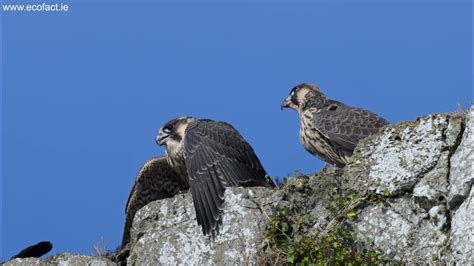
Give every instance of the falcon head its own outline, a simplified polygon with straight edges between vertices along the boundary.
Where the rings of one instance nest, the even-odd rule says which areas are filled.
[[[185,135],[185,131],[190,122],[194,121],[195,119],[191,117],[182,117],[171,120],[163,125],[160,129],[158,135],[156,136],[156,140],[157,144],[161,146],[166,145],[167,148],[174,147],[180,144],[183,139]]]
[[[281,106],[281,111],[284,108],[290,108],[298,112],[306,110],[306,108],[319,105],[327,100],[323,93],[322,93],[318,87],[312,84],[308,83],[303,83],[296,86],[291,90],[289,95],[283,102]]]

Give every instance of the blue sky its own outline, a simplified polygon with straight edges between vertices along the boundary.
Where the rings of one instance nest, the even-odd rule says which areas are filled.
[[[314,82],[331,98],[371,110],[394,122],[414,119],[421,115],[455,110],[458,103],[466,107],[472,102],[472,7],[470,1],[385,1],[381,4],[374,1],[317,1],[313,3],[248,3],[229,2],[221,5],[215,2],[187,3],[121,1],[121,3],[68,1],[71,10],[66,13],[2,13],[2,144],[1,259],[7,259],[24,247],[42,240],[51,240],[55,246],[51,254],[62,252],[92,253],[92,245],[102,241],[111,250],[120,244],[124,219],[124,206],[137,171],[146,159],[165,152],[153,142],[158,128],[169,119],[183,115],[227,121],[234,125],[253,146],[270,175],[282,177],[298,169],[305,173],[317,172],[324,164],[304,150],[298,139],[299,122],[296,113],[278,108],[293,86],[302,82]],[[21,1],[6,0],[1,3],[17,3]]]

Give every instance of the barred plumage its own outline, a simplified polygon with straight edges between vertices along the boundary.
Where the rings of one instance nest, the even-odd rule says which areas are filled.
[[[300,117],[300,139],[304,147],[307,151],[328,163],[335,165],[339,167],[343,167],[348,163],[357,144],[360,140],[370,135],[378,132],[381,127],[388,124],[385,119],[373,113],[363,109],[349,106],[337,101],[327,99],[323,93],[315,85],[304,83],[293,88],[288,96],[282,104],[282,108],[291,108],[298,112]]]
[[[150,159],[142,166],[137,176],[133,187],[131,191],[126,205],[125,214],[126,216],[124,230],[122,241],[122,248],[126,247],[130,239],[130,231],[134,217],[137,211],[144,206],[149,203],[156,200],[173,197],[175,195],[181,190],[186,190],[190,187],[186,183],[182,182],[177,172],[169,165],[164,156],[163,156]]]

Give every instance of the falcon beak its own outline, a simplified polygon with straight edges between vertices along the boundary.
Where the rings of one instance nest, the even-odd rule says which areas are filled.
[[[156,136],[156,142],[159,146],[163,146],[166,142],[166,139],[171,135],[161,132]]]
[[[289,96],[282,102],[281,106],[281,110],[283,110],[285,108],[292,108],[292,105],[294,105],[291,101],[291,97]]]

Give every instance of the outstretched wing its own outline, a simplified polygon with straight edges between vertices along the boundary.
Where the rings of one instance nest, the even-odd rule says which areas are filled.
[[[226,123],[209,120],[200,120],[190,124],[186,132],[184,145],[186,162],[186,166],[198,223],[202,228],[205,235],[215,231],[218,232],[218,225],[221,221],[221,213],[223,208],[225,187],[232,186],[275,186],[266,182],[266,173],[259,160],[255,154],[253,149],[238,132],[230,125]]]
[[[335,101],[329,101],[326,107],[315,115],[313,119],[317,128],[338,150],[343,151],[346,155],[351,156],[355,147],[360,140],[378,132],[381,127],[389,123],[383,118],[373,113],[363,109],[350,107],[339,102]]]
[[[130,240],[130,231],[135,213],[141,208],[150,202],[160,199],[173,197],[175,195],[181,190],[188,189],[187,185],[183,184],[177,173],[171,167],[167,162],[165,156],[161,157],[155,157],[145,163],[140,170],[137,176],[133,187],[129,195],[125,211],[126,217],[122,245],[123,248]]]

